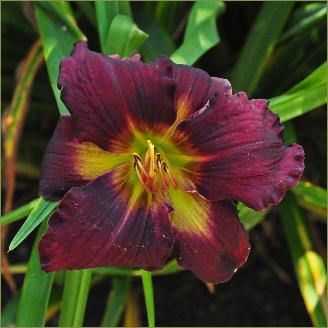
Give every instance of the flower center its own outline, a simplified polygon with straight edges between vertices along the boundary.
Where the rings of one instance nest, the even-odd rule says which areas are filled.
[[[134,167],[138,178],[144,189],[150,192],[156,192],[158,189],[158,183],[162,189],[165,193],[171,184],[176,191],[179,187],[179,186],[177,181],[170,170],[167,163],[162,159],[161,153],[155,153],[155,147],[150,140],[147,140],[148,149],[143,160],[138,153],[133,153],[134,161]]]

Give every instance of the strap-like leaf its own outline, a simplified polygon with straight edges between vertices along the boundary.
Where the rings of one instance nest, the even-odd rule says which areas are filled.
[[[284,94],[270,99],[270,108],[279,115],[282,122],[290,120],[303,114],[319,107],[327,102],[327,81],[326,77],[327,67],[327,63],[325,62],[311,74]]]
[[[39,202],[39,198],[36,199],[10,212],[0,217],[0,221],[1,225],[12,223],[24,218],[28,216],[36,206]]]
[[[125,306],[128,294],[130,282],[130,278],[126,276],[120,277],[112,277],[112,287],[108,299],[104,315],[102,319],[101,326],[104,327],[117,327],[118,325]]]
[[[29,260],[27,273],[26,273],[23,285],[22,292],[17,312],[16,323],[16,327],[44,327],[46,313],[50,294],[54,277],[54,273],[47,273],[41,270],[38,252],[38,243],[40,238],[45,231],[47,226],[47,222],[43,222],[34,243],[31,255]]]
[[[110,26],[113,20],[117,15],[121,15],[132,16],[130,6],[128,1],[95,1],[96,14],[98,25],[98,30],[100,41],[101,48],[103,53],[106,53],[105,49],[105,45]]]
[[[305,181],[301,181],[293,191],[297,198],[298,204],[302,207],[314,212],[321,216],[327,223],[327,190],[324,189],[318,186],[314,185],[310,182]]]
[[[63,58],[68,57],[72,50],[74,43],[80,40],[87,40],[83,34],[79,29],[76,23],[70,7],[69,3],[65,1],[39,1],[34,3],[36,17],[43,45],[43,50],[51,85],[56,99],[60,114],[65,115],[69,114],[67,109],[60,99],[60,91],[57,87],[57,83],[60,63]]]
[[[59,324],[60,327],[82,327],[90,287],[92,270],[88,269],[83,270],[75,270],[66,272],[65,283],[60,315]]]
[[[327,327],[327,320],[326,316],[327,308],[326,298],[327,276],[324,262],[320,255],[315,250],[311,238],[311,234],[292,194],[289,194],[280,207],[281,220],[288,243],[293,262],[294,268],[299,285],[306,307],[315,327]]]
[[[217,31],[216,22],[216,17],[224,11],[225,7],[223,1],[198,1],[193,5],[191,13],[189,17],[183,43],[171,56],[171,58],[175,63],[192,65],[206,52],[215,45],[219,43],[220,39]]]
[[[103,49],[103,53],[108,54],[116,54],[122,57],[129,57],[136,53],[149,35],[140,30],[130,17],[122,15],[117,15],[113,20],[106,38]]]
[[[231,82],[235,91],[240,91],[242,90],[250,94],[254,91],[261,76],[266,62],[273,50],[284,25],[294,4],[294,1],[278,2],[269,1],[263,3],[261,9],[244,45],[237,62],[232,73]]]
[[[58,203],[56,202],[48,201],[42,198],[39,198],[38,202],[24,223],[14,237],[9,246],[9,251],[11,251],[23,242],[34,230],[41,222],[48,218],[50,214],[54,211]]]

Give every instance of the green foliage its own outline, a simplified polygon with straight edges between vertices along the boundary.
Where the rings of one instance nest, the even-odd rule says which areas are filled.
[[[29,260],[27,272],[25,276],[22,290],[17,312],[16,321],[16,327],[42,327],[45,323],[45,317],[54,277],[54,273],[47,273],[41,270],[38,252],[38,244],[39,240],[46,229],[48,223],[44,222],[40,227],[34,243],[31,255]]]
[[[55,97],[61,115],[68,114],[68,112],[65,106],[60,99],[60,91],[57,87],[58,74],[60,62],[71,53],[74,43],[80,40],[87,40],[78,27],[68,2],[60,1],[51,1],[49,2],[41,1],[34,3],[36,17],[43,44],[43,51],[48,71],[50,81]]]
[[[83,326],[83,320],[84,318],[86,305],[90,287],[92,271],[87,269],[85,270],[75,270],[66,272],[65,282],[60,315],[59,322],[59,327],[79,327]]]
[[[1,215],[0,221],[1,225],[9,224],[15,222],[28,216],[40,201],[40,198],[38,198],[6,214],[2,216]]]
[[[278,2],[269,1],[262,4],[261,9],[244,45],[231,76],[231,82],[235,91],[243,90],[250,95],[253,93],[261,76],[266,62],[273,51],[278,38],[294,4],[294,1]]]
[[[57,202],[47,201],[41,197],[24,223],[14,237],[9,246],[9,251],[11,251],[21,244],[41,222],[47,219],[57,206]]]
[[[3,308],[2,310],[1,321],[1,327],[5,327],[12,326],[15,324],[16,317],[18,305],[20,300],[21,292],[20,290],[17,294],[13,296]]]
[[[290,251],[292,258],[295,272],[304,301],[309,314],[315,327],[327,327],[327,318],[325,313],[327,313],[326,293],[327,283],[327,276],[325,268],[325,264],[321,256],[316,252],[312,241],[311,234],[302,214],[293,198],[290,194],[283,202],[280,208],[281,220],[289,246]]]
[[[131,11],[130,7],[129,2],[125,1],[95,1],[96,17],[97,17],[99,37],[100,41],[101,48],[104,53],[107,53],[106,48],[106,44],[108,44],[108,35],[111,24],[114,18],[118,15],[122,15],[131,16]]]
[[[218,15],[223,13],[225,7],[223,2],[219,1],[199,1],[194,4],[190,15],[188,21],[182,45],[170,56],[174,63],[192,65],[206,52],[220,41],[216,25],[216,18]]]
[[[327,73],[327,64],[326,62],[318,68],[302,81],[282,95],[274,98],[270,99],[270,108],[279,115],[282,122],[295,118],[326,103],[327,99],[327,81],[326,77]]]
[[[301,207],[305,207],[304,208],[314,212],[322,217],[326,222],[327,218],[327,190],[324,189],[309,182],[301,181],[296,188],[293,189],[293,191],[297,197],[297,201]]]
[[[107,36],[106,40],[102,49],[103,53],[108,54],[116,54],[122,57],[130,57],[135,54],[147,38],[148,36],[147,34],[140,30],[130,17],[122,15],[117,15],[112,21]]]
[[[120,277],[112,277],[112,287],[109,295],[104,315],[102,319],[101,326],[104,327],[117,327],[118,325],[125,306],[128,294],[130,282],[130,278],[126,276]]]

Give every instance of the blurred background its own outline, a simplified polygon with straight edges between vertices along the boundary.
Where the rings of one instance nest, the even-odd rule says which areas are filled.
[[[58,62],[71,51],[74,42],[84,35],[88,40],[90,49],[110,54],[119,52],[118,44],[122,39],[122,27],[116,19],[118,14],[129,17],[136,42],[125,55],[138,51],[147,63],[162,54],[172,56],[173,60],[204,69],[212,76],[227,78],[232,82],[233,91],[245,90],[253,98],[271,98],[272,109],[280,114],[287,127],[285,136],[288,143],[296,142],[303,146],[306,156],[306,168],[300,186],[288,194],[283,204],[264,213],[256,213],[241,206],[241,220],[250,231],[252,249],[248,262],[229,282],[215,286],[204,284],[188,271],[180,271],[174,262],[168,272],[153,276],[156,319],[156,326],[325,326],[327,314],[326,283],[327,235],[326,200],[326,160],[327,138],[326,99],[327,13],[326,2],[307,1],[263,2],[214,1],[208,2],[116,2],[96,4],[90,1],[64,2],[9,2],[1,1],[1,44],[2,66],[1,78],[2,142],[2,213],[6,214],[26,204],[31,206],[19,215],[2,218],[2,326],[14,325],[30,256],[37,231],[33,230],[15,250],[7,254],[8,246],[35,204],[29,203],[38,197],[38,182],[42,157],[58,119],[58,94],[54,95]],[[139,277],[98,273],[93,281],[88,297],[83,326],[111,325],[147,326],[147,317],[142,284]],[[46,326],[58,326],[65,272],[55,274],[49,305],[45,310]],[[118,318],[110,325],[104,316],[108,311],[108,300],[115,287],[121,292],[121,308],[116,310]],[[106,32],[112,37],[110,45],[106,44]],[[101,16],[108,12],[104,23]]]

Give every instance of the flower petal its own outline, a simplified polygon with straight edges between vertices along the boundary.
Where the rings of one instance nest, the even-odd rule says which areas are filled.
[[[176,141],[182,147],[187,147],[194,155],[195,161],[191,163],[187,169],[190,176],[194,181],[198,192],[209,200],[236,199],[257,210],[263,210],[271,204],[278,204],[287,190],[294,187],[298,182],[304,169],[304,153],[302,147],[298,145],[286,146],[283,141],[282,134],[283,129],[278,117],[267,108],[267,100],[248,100],[244,93],[240,93],[230,96],[220,96],[206,108],[194,114],[192,118],[181,123],[174,137]]]
[[[212,283],[217,283],[224,282],[230,279],[236,270],[244,264],[248,256],[250,248],[248,238],[248,234],[239,222],[236,210],[231,201],[222,201],[210,202],[205,200],[196,193],[186,193],[182,191],[176,191],[171,196],[172,204],[175,210],[171,215],[176,240],[177,256],[177,261],[183,268],[192,270],[195,275],[205,282]]]
[[[48,230],[39,243],[39,250],[43,271],[53,271],[65,269],[77,269],[103,266],[140,267],[148,269],[158,269],[162,267],[170,254],[174,241],[169,216],[170,209],[165,203],[140,189],[140,185],[132,186],[126,178],[126,168],[120,167],[99,177],[94,181],[85,186],[71,189],[64,197],[59,206],[58,211],[54,213],[50,219]]]
[[[61,116],[57,124],[54,134],[47,147],[44,157],[42,165],[40,184],[40,193],[44,198],[53,200],[60,199],[71,187],[80,186],[94,179],[98,176],[123,163],[131,159],[131,156],[127,155],[110,153],[103,150],[91,142],[85,142],[79,143],[74,137],[74,129],[72,124],[72,120],[70,116]]]
[[[127,60],[104,55],[88,50],[86,42],[77,43],[71,56],[61,62],[58,84],[61,89],[61,98],[71,113],[76,130],[76,136],[82,141],[92,142],[105,150],[118,151],[125,151],[127,147],[127,140],[131,137],[133,128],[146,126],[145,128],[161,130],[174,122],[176,115],[174,108],[174,96],[175,82],[173,78],[173,64],[168,58],[160,58],[153,64],[147,64],[134,60]]]
[[[176,88],[176,99],[177,121],[179,122],[205,106],[210,99],[218,94],[224,93],[231,94],[231,86],[228,80],[217,78],[212,78],[203,70],[184,65],[174,65],[174,76],[177,83]]]

